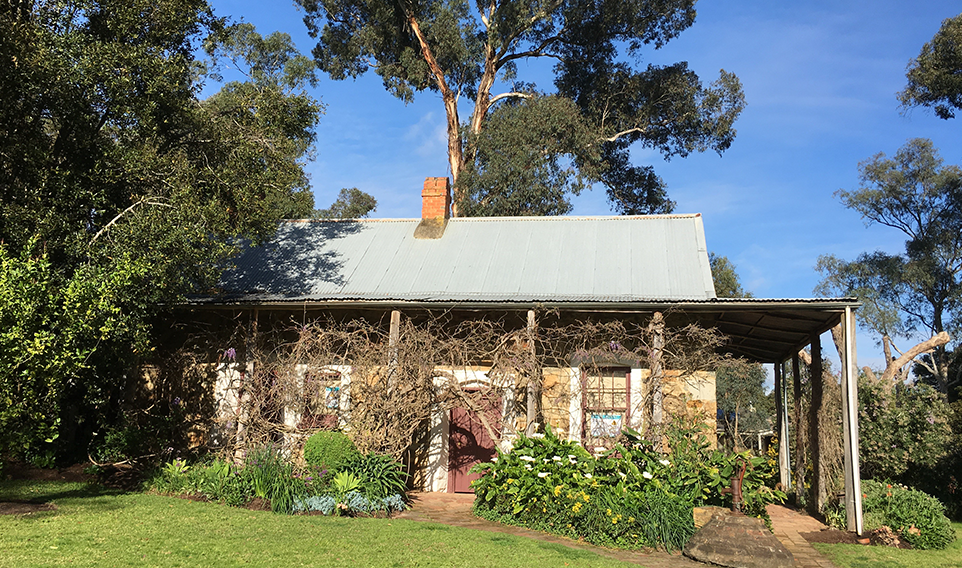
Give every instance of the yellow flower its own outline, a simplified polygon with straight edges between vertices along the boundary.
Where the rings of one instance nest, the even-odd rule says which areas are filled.
[[[607,509],[607,515],[611,516],[612,515],[612,511],[609,507],[609,509]]]
[[[554,487],[554,494],[556,497],[561,495],[562,486],[561,485]]]

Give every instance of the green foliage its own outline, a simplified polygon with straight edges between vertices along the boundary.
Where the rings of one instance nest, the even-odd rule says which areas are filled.
[[[820,257],[816,269],[824,276],[815,293],[858,297],[864,304],[856,313],[860,323],[884,337],[909,336],[920,329],[928,337],[946,331],[958,338],[959,323],[957,316],[962,300],[962,196],[962,169],[956,166],[945,166],[929,139],[913,139],[908,142],[890,159],[881,153],[859,164],[861,186],[857,191],[838,191],[843,204],[861,213],[867,223],[878,224],[899,230],[907,237],[904,254],[893,255],[879,251],[861,254],[855,261],[845,261],[830,255]],[[932,365],[939,392],[946,393],[950,387],[947,349],[943,346],[936,349],[932,356]]]
[[[458,183],[462,189],[458,213],[464,216],[529,216],[562,215],[571,211],[570,195],[578,195],[597,175],[600,160],[591,129],[572,100],[557,96],[539,96],[517,103],[506,103],[493,109],[487,119],[487,127],[471,142],[476,151],[476,161],[468,164]]]
[[[315,433],[304,444],[304,459],[308,464],[329,470],[337,469],[360,455],[351,439],[346,434],[339,432],[322,430]]]
[[[862,376],[858,385],[859,411],[859,447],[861,474],[874,479],[897,480],[912,486],[917,486],[933,473],[940,461],[949,454],[952,433],[949,422],[951,411],[941,395],[927,385],[896,385],[890,391],[877,382]]]
[[[16,374],[23,390],[10,389],[0,404],[0,420],[4,422],[0,451],[83,453],[92,434],[110,426],[120,428],[118,411],[125,373],[151,356],[150,324],[160,312],[191,294],[210,290],[241,237],[259,241],[271,236],[280,217],[310,215],[314,204],[302,166],[313,153],[314,131],[322,105],[304,93],[303,85],[314,82],[312,61],[296,53],[290,38],[278,33],[262,39],[249,25],[230,26],[213,15],[205,0],[53,0],[0,11],[0,131],[7,133],[0,141],[0,236],[7,290],[20,292],[0,298],[0,317],[19,319],[1,346],[4,371]],[[228,57],[248,80],[230,82],[208,100],[198,100],[207,66],[194,57],[202,43],[214,61]],[[28,281],[19,280],[26,270],[37,274]]]
[[[368,498],[377,500],[386,498],[392,495],[405,493],[407,476],[399,463],[395,461],[389,456],[371,453],[366,455],[359,455],[350,459],[339,468],[338,475],[345,472],[349,473],[357,477],[362,491]],[[335,475],[335,485],[337,477]]]
[[[372,196],[356,188],[343,188],[339,193],[338,197],[332,205],[327,209],[315,210],[313,214],[314,218],[327,219],[356,219],[365,218],[376,209],[377,205],[376,199]]]
[[[296,501],[307,495],[307,488],[303,479],[295,477],[293,466],[283,458],[277,450],[270,446],[252,449],[247,456],[241,474],[247,481],[252,489],[253,496],[270,501],[272,511],[290,514],[294,509]]]
[[[455,180],[456,202],[459,214],[483,215],[561,213],[570,208],[568,198],[590,182],[604,185],[613,208],[623,214],[669,212],[673,207],[663,183],[650,166],[635,166],[629,156],[634,145],[656,149],[668,158],[711,149],[720,152],[729,147],[736,132],[732,125],[746,103],[737,76],[721,71],[719,79],[707,86],[685,64],[633,66],[644,46],[660,47],[694,23],[694,0],[575,2],[545,4],[528,0],[506,0],[488,4],[435,0],[415,4],[360,0],[301,0],[309,33],[319,41],[313,52],[319,68],[335,79],[356,78],[371,68],[380,76],[387,91],[410,102],[416,93],[429,90],[440,93],[447,117],[448,156]],[[556,92],[543,97],[535,85],[519,81],[519,63],[544,57],[554,62]],[[471,118],[462,126],[457,102],[462,94],[474,99]]]
[[[559,439],[549,431],[542,437],[520,437],[509,454],[500,454],[495,462],[477,465],[475,469],[484,475],[472,485],[476,494],[475,511],[483,517],[582,539],[594,543],[625,548],[650,547],[681,548],[693,533],[692,506],[708,504],[722,505],[731,499],[721,493],[741,460],[750,465],[744,480],[745,508],[749,514],[762,515],[766,504],[785,498],[765,485],[773,473],[764,464],[764,458],[752,458],[748,453],[728,455],[709,448],[706,437],[697,429],[680,423],[668,433],[670,454],[659,454],[635,433],[626,430],[624,443],[597,459],[574,443]]]
[[[962,15],[944,19],[940,28],[931,41],[924,45],[918,57],[909,64],[907,74],[908,83],[905,89],[897,95],[903,106],[922,106],[934,108],[936,115],[943,119],[954,118],[956,109],[962,108]]]
[[[62,296],[52,272],[48,256],[11,258],[6,246],[0,244],[0,394],[0,443],[0,456],[34,451],[53,441],[58,435],[58,406],[63,376],[74,376],[82,365],[86,351],[77,350],[71,335],[54,333],[56,329],[61,328]]]
[[[316,466],[300,472],[274,448],[267,446],[251,450],[240,467],[219,459],[189,465],[185,460],[177,459],[164,465],[148,483],[149,487],[161,493],[180,495],[199,495],[209,500],[233,506],[242,506],[257,498],[269,501],[273,512],[289,514],[304,511],[320,511],[326,514],[383,514],[405,509],[405,475],[400,465],[389,457],[372,454],[365,456],[358,455],[342,465],[340,470],[328,472]]]
[[[915,549],[944,549],[956,539],[955,533],[948,518],[944,514],[945,508],[937,499],[925,493],[899,484],[885,483],[869,480],[862,480],[863,497],[862,504],[865,528],[868,532],[883,526],[887,526],[897,533]],[[829,518],[844,521],[844,503],[834,503],[829,507],[835,511]]]
[[[766,505],[784,501],[787,495],[772,488],[777,477],[777,465],[763,456],[753,456],[750,451],[732,453],[712,448],[706,435],[707,425],[677,416],[669,425],[664,434],[667,440],[668,452],[664,457],[657,452],[635,432],[628,430],[624,432],[626,440],[623,446],[635,463],[655,473],[654,480],[669,492],[683,497],[697,506],[709,505],[730,507],[732,496],[721,491],[730,487],[731,479],[744,464],[745,472],[742,482],[743,510],[746,514],[768,520]]]
[[[334,511],[336,513],[340,510],[347,510],[348,506],[346,502],[349,494],[356,492],[357,489],[361,487],[361,479],[356,475],[350,472],[342,470],[336,473],[332,480],[333,496],[335,500],[337,507]]]

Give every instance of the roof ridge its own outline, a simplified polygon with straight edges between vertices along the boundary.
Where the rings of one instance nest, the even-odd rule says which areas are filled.
[[[634,220],[685,219],[701,217],[701,213],[686,213],[682,214],[628,215],[568,216],[514,216],[492,217],[456,217],[449,219],[449,222],[471,222],[536,221],[572,221],[609,220],[613,221]],[[420,222],[421,218],[387,218],[335,219],[307,218],[305,219],[282,219],[280,223],[367,223],[390,222]]]

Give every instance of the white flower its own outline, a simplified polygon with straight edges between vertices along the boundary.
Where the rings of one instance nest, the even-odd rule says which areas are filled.
[[[525,466],[524,466],[526,470],[531,470],[532,468],[533,467],[529,464],[525,464]]]
[[[585,473],[584,476],[585,478],[590,479],[592,478],[592,474],[588,473]]]
[[[533,433],[528,437],[538,439],[542,439],[546,436],[542,433]]]
[[[646,479],[653,479],[653,474],[647,471],[646,471],[641,475]]]
[[[626,474],[620,471],[618,473],[624,480],[627,477]]]
[[[529,456],[525,455],[521,455],[520,457],[519,455],[519,459],[525,461],[532,462],[536,461],[536,458]]]
[[[660,462],[659,463],[664,466],[669,466],[670,464],[669,460],[663,459],[658,461]]]
[[[548,472],[540,472],[537,474],[539,478],[544,478],[550,475]]]
[[[497,463],[499,458],[496,455],[495,457],[491,458],[491,462],[496,463]]]
[[[553,461],[561,461],[562,458],[558,456],[554,456],[550,459]]]
[[[569,454],[566,456],[570,459],[577,459],[577,456],[575,455]]]

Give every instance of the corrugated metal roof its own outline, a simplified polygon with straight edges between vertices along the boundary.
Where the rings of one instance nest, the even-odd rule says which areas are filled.
[[[412,236],[420,220],[282,221],[275,238],[263,246],[244,250],[220,282],[224,295],[209,300],[244,302],[362,300],[502,302],[621,302],[674,300],[706,301],[715,297],[701,217],[697,214],[624,217],[451,218],[441,239],[419,240]]]

